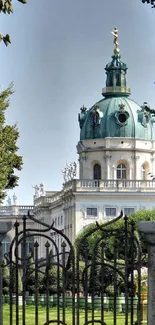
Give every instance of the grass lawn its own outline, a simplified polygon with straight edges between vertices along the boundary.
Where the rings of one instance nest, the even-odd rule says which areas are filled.
[[[35,316],[35,310],[33,306],[29,306],[27,307],[26,308],[26,325],[35,325],[35,319],[34,314]],[[39,307],[39,325],[44,325],[46,322],[46,311],[45,307]],[[9,307],[8,305],[4,305],[3,309],[3,313],[4,317],[3,325],[9,325]],[[72,325],[72,310],[66,307],[65,311],[65,315],[66,319],[65,321],[67,325]],[[105,318],[104,320],[107,325],[113,325],[113,313],[111,312],[105,312]],[[50,320],[55,320],[57,319],[56,308],[51,308],[50,311]],[[117,324],[120,325],[124,325],[124,314],[117,314]],[[80,310],[80,325],[83,325],[85,322],[85,317],[84,310]],[[94,315],[95,320],[101,320],[101,318],[100,311],[95,310]],[[20,309],[19,313],[19,317],[20,321],[19,320],[19,325],[22,325],[22,310]],[[91,311],[89,311],[88,314],[88,319],[90,320],[92,319],[91,315]],[[61,315],[60,320],[62,320],[62,308],[61,311]],[[14,319],[13,325],[16,325],[15,318]],[[56,322],[52,324],[57,324]],[[14,313],[15,316],[15,311]],[[130,325],[130,320],[129,323]],[[15,306],[14,309],[15,310]]]

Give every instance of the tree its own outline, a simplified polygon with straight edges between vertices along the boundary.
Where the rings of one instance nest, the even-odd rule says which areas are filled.
[[[6,266],[6,261],[7,260],[3,259],[1,267],[2,267],[2,271],[3,287],[3,293],[4,295],[9,293],[9,286],[10,282],[9,271],[7,264]]]
[[[12,0],[0,0],[0,12],[4,13],[5,14],[9,14],[13,13],[13,9]],[[1,42],[2,40],[7,47],[10,42],[11,44],[10,35],[8,34],[7,33],[4,37],[1,33],[0,35],[0,40]],[[27,2],[27,0],[16,0],[23,4],[26,4]]]
[[[139,241],[142,249],[141,264],[143,266],[147,266],[147,245],[142,235],[138,233],[138,221],[144,221],[155,220],[155,209],[150,210],[141,210],[134,213],[128,217],[127,225],[129,233],[125,231],[125,222],[124,218],[112,223],[110,225],[103,227],[104,231],[102,231],[103,222],[99,226],[95,224],[90,225],[77,237],[75,242],[78,258],[88,265],[90,265],[90,271],[87,276],[88,280],[88,290],[93,292],[95,291],[100,292],[101,274],[104,278],[104,292],[108,291],[109,285],[113,282],[114,278],[114,273],[109,265],[114,263],[114,257],[116,252],[117,255],[118,269],[120,269],[122,273],[127,272],[126,274],[129,280],[129,292],[130,290],[130,276],[133,270],[132,267],[133,259],[136,261],[139,257],[138,253],[140,252],[137,244],[137,240]],[[124,283],[117,273],[117,286],[123,290]],[[102,266],[103,257],[102,255],[102,242],[104,246],[104,261],[105,265],[103,270]],[[125,262],[125,256],[127,256],[128,264],[127,269],[124,268]],[[125,249],[125,245],[126,237],[128,242],[127,249]],[[135,240],[132,238],[132,230],[134,234]],[[113,248],[116,247],[116,250]],[[104,275],[102,274],[104,271]]]
[[[144,3],[151,4],[153,9],[154,7],[155,9],[155,0],[141,0],[143,4]]]
[[[62,276],[63,278],[63,271],[61,266],[59,263],[59,275],[58,272],[58,265],[53,254],[53,251],[51,250],[47,258],[46,263],[47,263],[46,266],[44,280],[44,290],[46,291],[48,287],[48,289],[50,294],[60,294],[62,291],[62,286],[64,285],[66,289],[66,284],[67,283],[63,284]],[[66,281],[66,274],[64,274],[64,277]]]
[[[25,281],[25,287],[24,289],[29,292],[30,295],[34,294],[36,290],[35,272],[35,263],[33,259],[33,257],[29,257],[27,260],[26,270],[25,274],[25,278],[22,280]],[[43,275],[38,268],[37,272],[38,282],[38,292],[40,292],[41,293],[43,289]]]
[[[16,186],[18,185],[18,181],[19,177],[15,175],[15,171],[18,171],[22,169],[22,157],[18,155],[17,154],[18,150],[17,141],[19,137],[19,132],[16,124],[14,125],[9,125],[5,124],[5,116],[6,110],[9,106],[10,101],[10,97],[13,93],[13,85],[10,85],[9,87],[0,93],[0,202],[2,202],[6,195],[6,190],[12,189]]]
[[[0,204],[6,196],[6,190],[11,189],[18,185],[18,179],[19,177],[14,174],[16,170],[21,170],[22,164],[22,157],[17,155],[18,148],[17,146],[17,142],[19,135],[17,125],[9,126],[11,125],[5,125],[5,112],[9,105],[9,97],[13,92],[12,85],[0,93]],[[13,0],[0,0],[0,13],[8,14],[13,13],[13,6],[12,4]],[[11,42],[9,34],[4,35],[0,34],[0,41],[3,41],[6,46]],[[20,3],[25,4],[27,3],[27,0],[18,0]]]
[[[94,251],[95,243],[103,237],[103,234],[100,228],[95,225],[97,224],[91,224],[83,230],[80,234],[76,239],[75,244],[77,251],[81,259],[85,260],[87,254],[89,260],[91,260],[93,256],[94,252],[96,255],[100,253],[100,249],[98,246],[98,252],[97,250],[97,246],[95,249],[95,253]],[[106,226],[106,229],[109,230],[114,231],[114,229],[119,230],[118,235],[115,236],[109,235],[109,238],[106,239],[107,244],[106,247],[106,252],[108,259],[112,258],[113,254],[114,246],[114,240],[117,239],[117,244],[119,248],[119,252],[122,256],[123,258],[124,252],[124,245],[122,245],[124,242],[124,218],[123,218],[118,221],[112,223],[108,226]],[[142,235],[138,233],[138,225],[139,221],[151,221],[155,220],[155,209],[150,209],[152,210],[140,210],[133,213],[128,217],[128,225],[130,226],[133,221],[134,223],[134,227],[135,231],[134,233],[139,239],[141,243],[143,253],[146,254],[147,251],[146,244]],[[102,226],[103,224],[104,223],[99,224]]]

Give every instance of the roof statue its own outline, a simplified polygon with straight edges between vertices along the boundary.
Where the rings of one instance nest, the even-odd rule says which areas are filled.
[[[17,197],[14,192],[12,199],[13,197],[13,205],[17,205]]]
[[[39,186],[40,190],[40,196],[45,196],[46,194],[45,190],[45,186],[42,182]]]
[[[36,199],[37,198],[39,197],[39,186],[37,185],[33,186],[32,184],[33,189],[34,187],[35,193],[34,195]]]
[[[111,32],[114,37],[114,45],[115,43],[114,53],[115,55],[119,54],[120,50],[119,50],[118,35],[118,29],[116,26],[112,32]]]
[[[10,206],[12,205],[11,199],[9,195],[7,199],[7,205]]]
[[[69,165],[66,164],[66,168],[65,166],[64,170],[62,170],[63,178],[65,183],[73,179],[77,176],[77,166],[76,162],[74,162]]]

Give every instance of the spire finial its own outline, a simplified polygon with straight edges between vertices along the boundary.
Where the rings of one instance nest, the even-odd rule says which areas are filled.
[[[119,54],[120,50],[119,50],[118,35],[118,29],[116,26],[112,32],[111,32],[114,38],[114,45],[115,43],[114,53],[115,55]]]

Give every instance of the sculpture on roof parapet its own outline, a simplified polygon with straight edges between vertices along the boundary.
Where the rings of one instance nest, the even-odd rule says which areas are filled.
[[[100,116],[97,110],[98,110],[99,106],[100,105],[95,104],[92,111],[92,121],[93,119],[92,124],[93,128],[95,128],[99,126],[100,122]]]
[[[17,197],[14,192],[13,197],[13,205],[17,205]]]
[[[144,127],[147,127],[147,125],[149,122],[149,120],[152,124],[153,123],[155,122],[155,110],[150,108],[150,107],[147,102],[144,102],[142,106],[141,107],[142,110],[139,112],[138,116],[141,123]]]
[[[144,102],[142,106],[141,105],[142,110],[144,110],[153,115],[154,117],[155,115],[155,110],[150,108],[150,107],[147,102]]]
[[[75,178],[76,178],[77,174],[77,166],[76,162],[74,162],[69,165],[66,164],[66,166],[62,172],[63,176],[64,182],[65,183]]]
[[[46,195],[45,188],[44,184],[42,182],[39,187],[40,192],[40,196],[45,196]]]
[[[33,186],[32,184],[33,189],[34,187],[35,193],[34,194],[35,198],[38,198],[39,196],[39,186],[37,185]]]
[[[32,184],[33,189],[34,187],[35,193],[34,194],[35,198],[42,197],[40,196],[45,196],[46,195],[45,186],[43,183],[40,183],[40,185],[37,185],[33,186]]]
[[[81,112],[78,114],[78,119],[80,127],[80,130],[82,128],[86,118],[87,114],[87,112],[88,112],[86,107],[83,105],[80,109]]]
[[[8,196],[7,199],[7,204],[8,206],[12,206],[12,204],[10,196]]]

